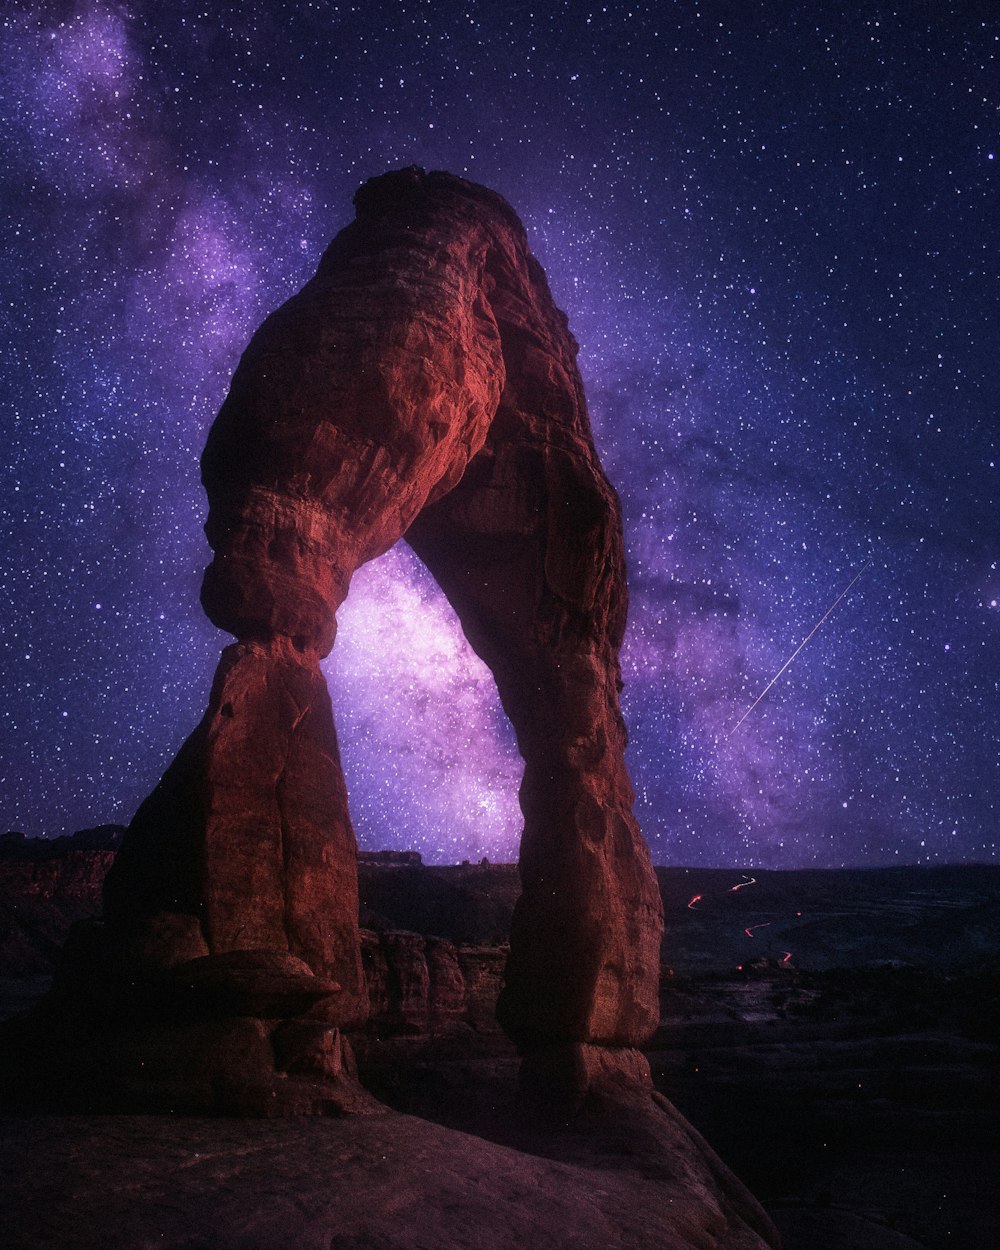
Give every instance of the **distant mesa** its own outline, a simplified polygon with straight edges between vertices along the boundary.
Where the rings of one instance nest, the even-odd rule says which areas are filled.
[[[369,852],[358,850],[358,864],[367,864],[375,866],[396,867],[421,867],[423,862],[421,853],[416,851],[384,850]]]
[[[29,837],[21,831],[11,831],[0,835],[0,860],[13,859],[18,861],[47,859],[72,851],[116,851],[120,845],[126,830],[125,826],[113,824],[105,824],[53,838]]]

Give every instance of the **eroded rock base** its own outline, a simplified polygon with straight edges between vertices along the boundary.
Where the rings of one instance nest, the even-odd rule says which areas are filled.
[[[49,994],[30,1012],[7,1023],[0,1033],[0,1099],[6,1108],[25,1111],[142,1112],[239,1115],[248,1117],[353,1115],[369,1113],[377,1104],[359,1083],[352,1049],[338,1025],[338,985],[314,974],[305,963],[283,951],[233,951],[155,970],[136,965],[99,922],[86,922],[72,931],[63,967]]]
[[[616,1093],[648,1095],[654,1090],[648,1063],[643,1054],[634,1048],[615,1048],[583,1044],[573,1044],[547,1048],[529,1053],[522,1059],[519,1076],[519,1090],[523,1099],[532,1107],[557,1114],[575,1115],[579,1112],[589,1097],[613,1097]]]

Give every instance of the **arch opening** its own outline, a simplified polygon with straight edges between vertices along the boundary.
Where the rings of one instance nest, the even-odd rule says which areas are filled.
[[[384,555],[362,567],[353,577],[349,594],[339,610],[337,643],[322,664],[331,692],[352,821],[361,850],[419,851],[427,864],[451,864],[464,861],[516,862],[523,821],[517,797],[523,769],[511,726],[501,706],[492,672],[470,647],[456,613],[426,567],[402,541]]]

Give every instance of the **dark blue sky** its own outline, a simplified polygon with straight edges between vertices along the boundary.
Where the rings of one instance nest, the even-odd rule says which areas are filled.
[[[223,637],[201,615],[196,596],[206,552],[197,458],[242,347],[261,318],[308,278],[364,178],[407,163],[449,169],[500,190],[518,211],[578,339],[598,445],[624,503],[632,589],[631,629],[622,660],[638,816],[658,862],[782,866],[996,859],[1000,657],[997,169],[1000,150],[1000,21],[994,4],[967,4],[695,3],[110,4],[19,4],[2,21],[0,101],[8,150],[2,167],[4,430],[1,826],[48,834],[129,817],[200,716]],[[490,684],[427,576],[403,550],[361,572],[346,606],[329,671],[361,845],[415,847],[432,860],[516,856],[518,764]],[[857,573],[857,582],[752,714],[733,727]]]

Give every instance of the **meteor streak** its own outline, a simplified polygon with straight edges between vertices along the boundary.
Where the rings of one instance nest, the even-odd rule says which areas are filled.
[[[747,710],[726,737],[731,737],[739,728],[764,698],[770,690],[838,605],[846,596],[863,574],[872,565],[870,560],[861,569],[858,573],[841,593],[770,681],[755,701]]]

